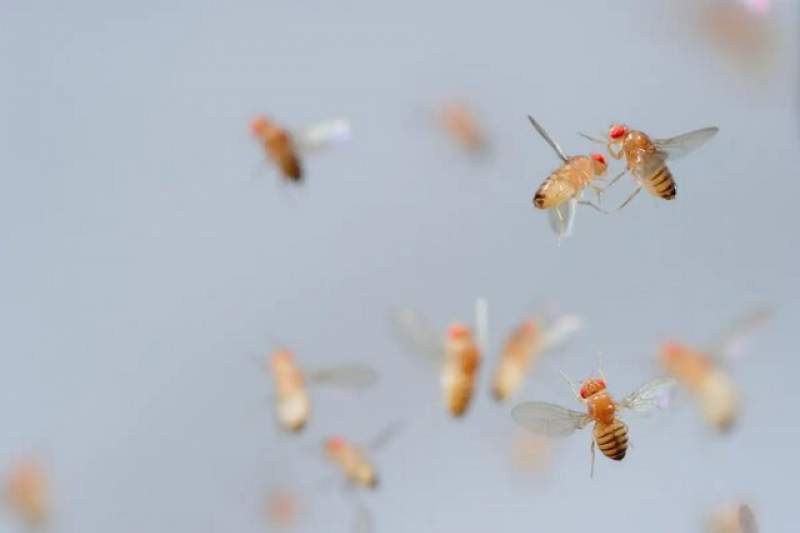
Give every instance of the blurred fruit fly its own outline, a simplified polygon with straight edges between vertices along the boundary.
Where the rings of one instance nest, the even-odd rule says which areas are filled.
[[[282,528],[287,528],[296,524],[298,520],[300,512],[300,506],[298,498],[292,491],[285,489],[273,489],[268,493],[266,505],[266,511],[268,520],[271,525]]]
[[[9,474],[6,482],[5,493],[6,503],[10,510],[14,513],[26,524],[32,528],[40,526],[46,521],[49,513],[49,502],[47,477],[43,466],[35,461],[27,460],[18,463]]]
[[[719,431],[726,431],[734,425],[739,413],[739,396],[731,379],[722,368],[724,361],[740,350],[742,341],[767,319],[770,314],[766,309],[759,309],[748,313],[739,319],[707,350],[697,350],[675,342],[665,343],[661,348],[660,361],[664,369],[689,391],[699,404],[704,417],[711,427]]]
[[[708,127],[666,139],[653,139],[641,131],[630,129],[627,125],[614,124],[609,129],[607,142],[582,133],[580,135],[595,142],[607,145],[608,153],[615,159],[626,158],[627,169],[613,178],[606,188],[612,185],[626,173],[630,171],[636,181],[637,187],[617,209],[622,209],[644,188],[653,195],[670,201],[676,197],[676,187],[674,179],[666,163],[684,156],[701,146],[719,131],[717,127]],[[614,149],[619,144],[619,150]]]
[[[328,439],[325,445],[325,449],[328,459],[336,465],[344,475],[348,481],[360,487],[364,488],[373,489],[377,487],[378,481],[377,471],[360,448],[341,437],[334,436]]]
[[[258,115],[250,123],[250,132],[263,146],[269,159],[276,165],[287,180],[299,183],[303,177],[302,156],[313,150],[324,148],[336,143],[350,138],[350,123],[343,119],[336,119],[322,122],[313,127],[301,132],[293,133],[279,125],[263,115]]]
[[[582,325],[579,317],[572,315],[564,315],[548,323],[542,319],[532,318],[525,321],[513,331],[507,340],[500,357],[492,382],[492,393],[495,399],[499,401],[505,400],[515,393],[521,385],[534,359],[546,352],[563,345]]]
[[[758,533],[758,529],[753,511],[747,504],[733,504],[724,506],[713,513],[710,518],[707,530],[711,533]]]
[[[594,426],[591,447],[591,475],[594,469],[594,449],[596,444],[603,454],[611,459],[619,461],[625,457],[628,446],[628,428],[617,416],[618,412],[626,409],[640,413],[644,413],[662,405],[666,394],[675,384],[675,380],[668,378],[656,379],[645,384],[618,403],[607,393],[605,380],[590,378],[585,381],[578,392],[570,381],[572,389],[578,399],[586,405],[588,413],[583,413],[552,404],[541,402],[526,402],[513,407],[512,418],[523,427],[531,432],[549,437],[565,437],[593,422]]]
[[[452,416],[457,417],[464,415],[472,398],[482,353],[486,352],[486,345],[488,321],[487,301],[479,297],[475,306],[475,331],[465,324],[456,322],[449,325],[445,339],[441,342],[424,318],[411,308],[397,310],[392,317],[392,324],[399,339],[411,352],[424,356],[431,361],[442,363],[441,382],[445,405]]]
[[[336,385],[351,388],[363,388],[374,384],[377,380],[377,374],[369,367],[362,365],[350,365],[326,369],[308,373],[302,371],[298,365],[294,354],[286,349],[279,349],[274,351],[268,362],[273,375],[277,396],[276,408],[279,423],[289,431],[298,431],[304,427],[310,415],[310,401],[306,381],[314,383]]]
[[[464,105],[458,103],[452,102],[443,106],[440,113],[440,118],[442,125],[449,136],[467,151],[475,153],[484,151],[487,147],[486,139],[483,131],[473,113]]]
[[[587,205],[601,212],[606,212],[592,202],[580,200],[585,187],[591,187],[598,193],[599,188],[591,185],[592,181],[605,174],[607,167],[606,159],[602,154],[593,153],[588,156],[566,156],[560,147],[536,120],[529,115],[528,118],[535,129],[554,150],[563,163],[560,167],[550,174],[537,190],[533,198],[533,205],[538,208],[547,210],[551,226],[560,238],[569,236],[572,230],[576,208],[578,204]]]

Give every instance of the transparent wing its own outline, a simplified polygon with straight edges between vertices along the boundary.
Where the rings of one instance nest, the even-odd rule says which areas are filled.
[[[336,144],[349,140],[351,137],[351,126],[349,121],[342,118],[323,121],[300,132],[294,136],[296,144],[299,150],[307,152],[327,148]]]
[[[390,324],[394,333],[398,340],[408,351],[426,358],[434,362],[440,361],[444,352],[443,342],[423,316],[411,308],[399,308],[390,315]]]
[[[525,402],[514,407],[511,413],[513,420],[530,432],[550,437],[565,437],[571,434],[576,430],[584,427],[591,420],[588,415],[553,404],[542,402]]]
[[[556,349],[564,345],[582,326],[582,320],[576,315],[562,315],[552,322],[543,333],[542,346],[543,351]]]
[[[740,356],[745,351],[744,346],[758,328],[760,328],[772,315],[771,309],[764,307],[758,307],[747,312],[734,321],[731,325],[718,335],[717,339],[712,343],[708,351],[716,360],[723,361]]]
[[[599,137],[595,137],[588,134],[582,132],[578,132],[578,136],[579,135],[583,137],[592,142],[600,144],[607,144],[607,141]]]
[[[400,432],[404,425],[402,422],[396,422],[395,423],[385,428],[367,444],[367,449],[374,453],[379,451],[395,438]]]
[[[378,375],[376,371],[369,366],[358,364],[345,365],[318,370],[309,373],[309,379],[317,383],[352,388],[364,388],[375,384],[378,379]]]
[[[678,159],[697,149],[704,144],[720,130],[716,127],[708,127],[693,131],[667,139],[654,139],[653,141],[659,151],[664,153],[671,160]]]
[[[547,210],[549,224],[553,230],[558,235],[559,240],[571,236],[574,225],[574,221],[577,205],[577,199],[573,198],[555,208]]]
[[[532,117],[528,115],[529,120],[533,126],[537,131],[544,139],[554,150],[561,159],[566,162],[568,158],[564,153],[560,146],[555,142],[541,125]]]
[[[372,515],[368,509],[363,504],[359,504],[357,508],[354,523],[354,527],[353,529],[354,533],[373,533],[374,529]]]
[[[488,349],[488,301],[484,298],[477,298],[475,306],[475,316],[476,341],[481,353],[485,355]]]
[[[748,505],[742,504],[739,508],[739,522],[742,533],[758,533],[758,528],[756,522],[754,513]]]
[[[660,378],[648,382],[643,385],[637,390],[626,397],[619,404],[620,408],[628,409],[641,414],[646,413],[656,408],[663,408],[667,407],[672,389],[676,385],[676,381],[672,378]]]

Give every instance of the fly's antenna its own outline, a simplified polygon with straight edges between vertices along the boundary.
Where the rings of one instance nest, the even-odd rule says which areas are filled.
[[[576,397],[577,398],[582,401],[582,399],[574,383],[563,371],[559,369],[559,373],[564,381],[565,381],[572,391],[573,393]]]
[[[600,377],[603,381],[607,382],[607,381],[602,368],[603,355],[602,352],[598,352],[598,357],[597,370]]]

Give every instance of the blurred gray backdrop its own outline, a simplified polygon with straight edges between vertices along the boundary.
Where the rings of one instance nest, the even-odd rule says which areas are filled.
[[[439,531],[698,531],[703,513],[719,502],[740,498],[753,502],[764,531],[791,531],[796,520],[797,438],[798,209],[796,4],[777,3],[775,66],[757,74],[743,72],[709,45],[690,20],[697,4],[661,1],[484,3],[373,2],[28,2],[4,0],[0,38],[0,353],[0,471],[30,452],[43,457],[53,477],[54,532],[269,531],[262,507],[268,488],[289,485],[302,494],[301,531],[350,532],[357,503],[372,510],[376,532]],[[657,343],[673,337],[701,346],[741,311],[761,302],[774,305],[778,314],[730,368],[746,400],[741,426],[725,438],[711,434],[684,393],[671,412],[647,419],[627,418],[634,447],[619,465],[599,456],[595,480],[588,479],[590,430],[576,434],[559,446],[549,470],[538,478],[515,473],[508,454],[514,433],[509,407],[522,399],[540,399],[578,408],[557,370],[579,380],[594,371],[601,351],[611,391],[621,396],[657,373]],[[575,132],[601,133],[618,120],[664,137],[712,124],[722,130],[706,147],[671,166],[678,182],[678,200],[668,204],[643,195],[614,217],[579,210],[574,237],[558,247],[542,213],[531,207],[531,195],[558,161],[526,121],[533,113],[572,154],[591,149]],[[387,333],[386,312],[395,305],[412,303],[442,327],[452,319],[468,319],[477,294],[491,302],[491,346],[473,408],[464,420],[451,421],[441,406],[438,375],[406,354]],[[279,341],[290,345],[309,368],[362,359],[381,371],[380,385],[361,394],[316,388],[314,420],[300,437],[282,435],[273,424],[270,377],[255,361]],[[588,325],[566,352],[543,360],[512,404],[495,406],[485,386],[503,338],[525,313],[549,302],[583,315]],[[246,130],[250,118],[261,111],[297,128],[334,116],[348,116],[355,130],[352,142],[309,159],[304,188],[283,186]],[[322,438],[336,433],[363,443],[396,420],[406,427],[376,458],[384,483],[375,495],[346,491],[319,454]],[[476,163],[439,131],[432,113],[451,97],[470,103],[491,135],[492,154]],[[14,520],[1,516],[0,531],[17,531]],[[624,179],[615,199],[631,189]]]

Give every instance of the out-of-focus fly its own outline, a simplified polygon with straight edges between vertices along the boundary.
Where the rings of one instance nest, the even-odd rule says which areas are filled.
[[[661,348],[660,361],[663,368],[691,393],[698,403],[705,419],[711,427],[719,431],[726,431],[734,425],[739,413],[739,396],[733,381],[723,369],[723,362],[741,350],[740,344],[747,337],[771,315],[767,309],[759,309],[750,312],[739,319],[727,330],[707,350],[696,350],[674,341],[666,343]]]
[[[485,151],[488,145],[484,132],[473,113],[463,104],[452,102],[443,106],[441,110],[440,117],[442,125],[449,136],[467,151],[475,153]]]
[[[476,308],[475,331],[464,323],[450,323],[444,341],[440,340],[422,316],[412,309],[406,308],[396,311],[393,316],[392,324],[400,341],[412,352],[426,357],[432,361],[442,363],[441,382],[445,405],[452,416],[458,417],[464,415],[472,398],[482,355],[486,350],[487,326],[487,305],[485,299],[477,299]]]
[[[377,375],[374,370],[364,365],[350,365],[331,368],[308,373],[302,371],[297,363],[293,352],[286,349],[278,349],[273,352],[269,362],[275,385],[277,398],[276,405],[278,422],[286,429],[292,431],[298,431],[304,427],[309,419],[311,407],[308,391],[307,382],[335,385],[352,388],[365,388],[377,382]]]
[[[292,132],[263,115],[258,115],[250,123],[251,134],[261,143],[268,157],[278,168],[287,180],[298,183],[302,181],[304,175],[302,161],[303,155],[313,150],[326,147],[350,138],[350,123],[343,119],[336,119],[322,122],[302,132]]]
[[[5,500],[8,507],[23,522],[30,528],[36,528],[42,526],[47,521],[50,507],[47,476],[44,467],[38,462],[31,460],[26,460],[16,464],[8,476],[5,485]]]
[[[525,402],[513,408],[512,417],[516,422],[529,431],[550,437],[565,437],[593,422],[594,426],[591,450],[592,475],[594,467],[594,449],[596,444],[603,454],[611,459],[619,461],[625,457],[628,446],[628,428],[617,416],[618,412],[626,409],[641,413],[646,412],[663,405],[663,400],[666,394],[675,384],[675,380],[670,378],[656,379],[645,384],[620,402],[616,402],[606,390],[605,379],[586,379],[578,392],[571,383],[572,389],[579,401],[586,405],[587,412],[583,413],[545,402]]]

